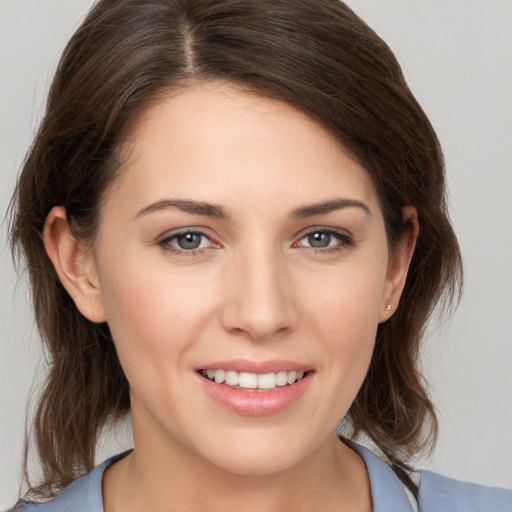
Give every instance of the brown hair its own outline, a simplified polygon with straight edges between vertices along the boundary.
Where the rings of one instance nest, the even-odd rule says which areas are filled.
[[[49,372],[34,418],[35,441],[43,471],[41,484],[30,488],[32,493],[50,497],[93,466],[97,438],[103,427],[123,417],[130,408],[128,387],[106,324],[94,324],[82,316],[60,282],[43,246],[42,235],[45,219],[54,205],[65,205],[73,234],[79,239],[92,244],[98,223],[101,200],[120,167],[115,152],[142,112],[170,91],[200,81],[226,81],[262,95],[287,102],[319,122],[365,167],[377,187],[391,249],[403,233],[402,206],[409,204],[417,208],[421,227],[406,286],[397,312],[387,323],[379,325],[376,345],[368,374],[346,418],[355,435],[365,432],[392,461],[403,461],[434,444],[438,425],[418,367],[419,347],[425,324],[442,296],[448,306],[456,296],[463,277],[459,249],[446,212],[443,154],[431,125],[410,91],[389,47],[344,4],[336,0],[103,0],[97,3],[68,43],[51,86],[46,113],[25,162],[11,206],[12,250],[27,261],[37,323],[49,355]]]

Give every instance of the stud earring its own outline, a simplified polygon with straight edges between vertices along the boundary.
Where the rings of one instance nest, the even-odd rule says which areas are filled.
[[[386,308],[388,311],[391,310],[391,306],[389,303],[386,307]]]

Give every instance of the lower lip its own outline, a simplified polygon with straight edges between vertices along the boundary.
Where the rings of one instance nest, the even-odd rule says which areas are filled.
[[[310,371],[298,382],[269,391],[246,391],[238,389],[222,384],[218,384],[198,374],[198,376],[206,392],[215,402],[236,413],[251,416],[262,416],[274,414],[285,409],[300,399],[307,389],[311,381],[314,372]]]

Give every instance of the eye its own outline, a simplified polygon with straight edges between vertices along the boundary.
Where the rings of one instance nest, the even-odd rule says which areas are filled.
[[[215,245],[209,237],[205,233],[198,231],[182,231],[165,237],[158,243],[166,250],[181,253],[194,253],[194,252],[202,249],[206,249]]]
[[[300,239],[295,245],[295,247],[304,247],[319,250],[340,249],[352,244],[352,238],[348,235],[339,231],[330,229],[314,229],[309,232]]]

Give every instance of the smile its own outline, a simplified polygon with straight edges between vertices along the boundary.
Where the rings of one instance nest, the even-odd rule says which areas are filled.
[[[251,416],[265,416],[275,414],[286,409],[299,401],[309,388],[314,380],[315,371],[310,365],[288,361],[277,361],[255,362],[244,360],[218,362],[197,368],[196,373],[201,387],[209,398],[222,407],[240,415]]]
[[[211,369],[204,369],[199,373],[204,377],[217,384],[222,384],[247,391],[267,391],[276,389],[293,384],[302,380],[305,374],[303,371],[283,371],[266,373],[262,374],[219,369],[215,370]]]

